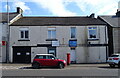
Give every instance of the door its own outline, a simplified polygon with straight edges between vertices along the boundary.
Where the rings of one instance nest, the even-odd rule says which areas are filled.
[[[31,61],[31,47],[13,47],[13,62],[16,63],[30,63]]]
[[[75,48],[71,48],[70,57],[71,63],[75,63],[76,61],[76,52]]]
[[[57,58],[56,60],[54,56],[47,56],[46,62],[47,64],[47,66],[57,66],[58,62]]]
[[[56,48],[54,47],[48,47],[48,54],[54,54],[52,55],[56,56]]]

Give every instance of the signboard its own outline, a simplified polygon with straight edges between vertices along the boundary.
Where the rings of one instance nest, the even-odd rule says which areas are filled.
[[[59,46],[59,41],[52,41],[52,46]]]
[[[2,41],[2,46],[5,46],[6,45],[6,41]]]
[[[69,40],[69,47],[77,47],[77,41],[75,40]]]

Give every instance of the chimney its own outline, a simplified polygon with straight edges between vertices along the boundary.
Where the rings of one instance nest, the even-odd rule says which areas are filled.
[[[120,17],[120,8],[118,9],[117,10],[116,16],[119,17]]]
[[[93,12],[89,17],[91,18],[95,18],[95,14]]]
[[[23,10],[19,7],[17,7],[17,13],[22,14],[23,12]]]

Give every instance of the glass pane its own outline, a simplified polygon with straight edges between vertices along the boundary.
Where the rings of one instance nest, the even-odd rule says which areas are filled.
[[[89,38],[96,38],[97,33],[96,30],[89,30]]]
[[[76,29],[77,28],[73,27],[71,29],[71,38],[76,38]]]
[[[25,31],[25,38],[28,38],[29,34],[28,31]]]
[[[21,31],[21,38],[24,38],[24,31]]]
[[[51,36],[51,32],[52,31],[48,30],[48,37],[50,40]]]
[[[55,39],[56,37],[56,31],[52,31],[52,37],[50,37]]]

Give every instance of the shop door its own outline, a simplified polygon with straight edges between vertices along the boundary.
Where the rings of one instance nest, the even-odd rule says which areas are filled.
[[[76,53],[74,52],[76,52],[74,48],[72,50],[71,48],[70,57],[71,63],[75,63],[76,59]]]

